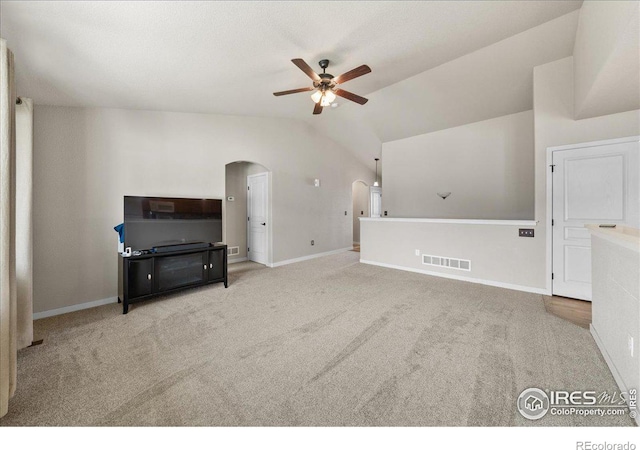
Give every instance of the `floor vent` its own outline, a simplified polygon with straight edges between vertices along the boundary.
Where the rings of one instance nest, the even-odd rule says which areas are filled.
[[[235,247],[228,247],[228,256],[238,255],[239,253],[239,247],[237,246]]]
[[[422,260],[423,264],[428,265],[437,266],[455,269],[460,270],[471,271],[471,261],[455,258],[446,257],[430,255],[426,255],[422,254]]]

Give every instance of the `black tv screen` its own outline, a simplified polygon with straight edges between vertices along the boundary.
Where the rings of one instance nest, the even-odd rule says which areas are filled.
[[[124,245],[135,250],[151,249],[160,246],[203,242],[208,243],[222,242],[222,199],[208,199],[124,196]]]

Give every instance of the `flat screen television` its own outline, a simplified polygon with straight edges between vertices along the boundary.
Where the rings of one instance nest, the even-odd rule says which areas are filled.
[[[167,245],[187,244],[204,242],[209,243],[222,242],[222,200],[216,199],[124,196],[124,247],[130,247],[134,250],[144,250]]]

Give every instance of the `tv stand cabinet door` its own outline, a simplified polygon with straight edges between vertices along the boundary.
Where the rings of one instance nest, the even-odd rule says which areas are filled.
[[[156,292],[163,292],[183,287],[202,284],[206,283],[208,268],[207,253],[202,251],[177,255],[155,256]]]
[[[221,248],[209,251],[209,259],[208,282],[221,281],[225,278],[226,272],[225,267],[226,263],[225,260],[226,252],[226,248]]]
[[[145,258],[147,259],[131,260],[127,260],[128,266],[128,299],[133,299],[149,295],[153,292],[153,258]]]

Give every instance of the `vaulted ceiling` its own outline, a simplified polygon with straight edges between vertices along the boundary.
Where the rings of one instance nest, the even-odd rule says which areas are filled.
[[[18,94],[33,98],[36,104],[103,107],[277,117],[300,119],[327,133],[369,162],[378,152],[382,142],[530,109],[533,66],[571,55],[581,1],[540,1],[318,2],[0,2],[0,31],[15,54]],[[337,75],[364,63],[370,65],[372,73],[344,84],[344,88],[371,99],[364,107],[341,100],[338,109],[326,108],[321,116],[311,116],[313,104],[307,93],[275,98],[271,92],[307,86],[311,81],[289,61],[293,58],[304,58],[314,69],[321,58],[331,59],[330,73]]]

